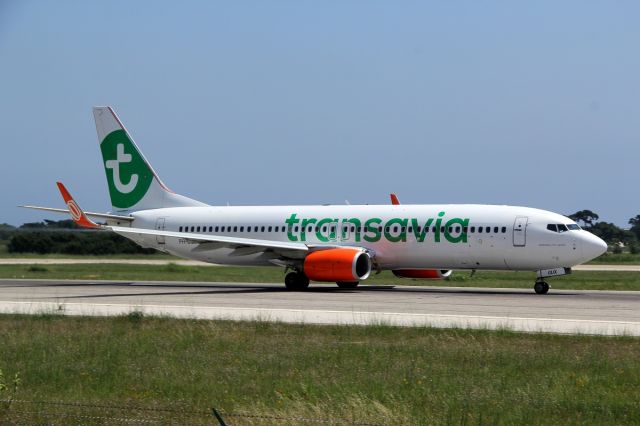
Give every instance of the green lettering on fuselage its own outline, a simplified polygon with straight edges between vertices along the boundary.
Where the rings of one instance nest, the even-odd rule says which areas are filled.
[[[440,211],[436,218],[390,218],[384,224],[382,218],[344,218],[340,220],[336,218],[298,218],[297,213],[292,213],[285,221],[287,232],[287,236],[290,241],[299,241],[306,242],[309,236],[325,243],[338,240],[338,234],[341,241],[367,242],[372,243],[378,242],[383,238],[392,243],[407,242],[409,236],[413,236],[416,242],[424,243],[433,224],[433,242],[440,243],[443,237],[448,243],[467,243],[468,238],[467,234],[470,218],[445,218],[445,211]],[[300,224],[300,230],[296,231],[296,224]]]

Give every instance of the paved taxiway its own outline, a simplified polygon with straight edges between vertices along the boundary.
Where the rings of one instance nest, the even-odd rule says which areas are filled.
[[[276,284],[84,281],[51,280],[0,280],[0,313],[30,313],[55,312],[71,315],[117,315],[139,310],[145,313],[214,319],[254,319],[323,324],[361,324],[384,323],[408,326],[462,327],[495,329],[506,328],[519,331],[640,336],[640,292],[623,292],[555,290],[544,296],[534,294],[532,290],[437,287],[362,286],[354,290],[343,290],[331,285],[313,285],[307,292],[289,292]]]
[[[141,265],[166,265],[171,263],[182,266],[221,266],[214,264],[191,260],[140,259],[135,259],[81,258],[1,258],[0,265],[30,265],[34,264],[49,265],[93,264],[118,264]],[[595,271],[640,272],[640,265],[625,265],[603,264],[591,264],[589,265],[579,265],[572,268],[575,271]]]

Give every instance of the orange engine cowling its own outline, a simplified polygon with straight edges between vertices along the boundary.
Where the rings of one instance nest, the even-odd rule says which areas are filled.
[[[450,270],[424,269],[400,269],[391,271],[398,277],[404,278],[421,279],[442,279],[446,278],[450,276],[453,271]]]
[[[372,264],[370,256],[364,251],[360,249],[348,248],[337,248],[331,249],[315,251],[306,256],[303,267],[304,272],[310,280],[318,281],[349,282],[357,281],[366,279],[371,273]]]

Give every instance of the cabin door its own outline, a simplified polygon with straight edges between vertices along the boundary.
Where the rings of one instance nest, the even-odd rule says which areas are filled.
[[[163,231],[165,230],[165,218],[158,218],[156,224],[156,230]],[[156,240],[159,245],[164,245],[165,243],[165,236],[157,235]]]
[[[528,221],[528,217],[522,217],[520,216],[515,219],[513,231],[513,245],[516,247],[524,247],[526,244],[526,230]]]

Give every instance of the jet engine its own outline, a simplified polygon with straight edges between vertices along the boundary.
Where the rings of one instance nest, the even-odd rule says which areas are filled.
[[[321,250],[313,252],[306,256],[303,266],[303,270],[306,276],[311,280],[318,281],[341,282],[352,282],[366,279],[370,275],[372,267],[372,260],[368,253],[361,249],[353,248],[335,248],[333,249]]]

